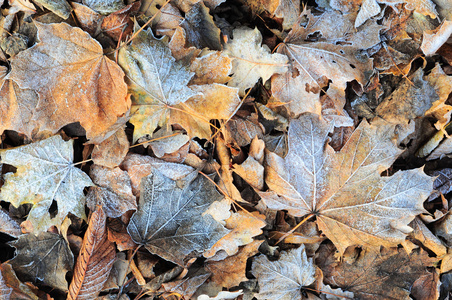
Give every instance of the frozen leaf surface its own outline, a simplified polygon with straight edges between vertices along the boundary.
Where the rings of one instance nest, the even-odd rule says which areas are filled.
[[[381,246],[393,246],[404,241],[407,233],[413,230],[406,225],[418,214],[424,211],[423,202],[431,192],[434,179],[423,173],[422,169],[400,171],[391,176],[381,178],[380,173],[389,168],[401,152],[393,140],[395,136],[393,126],[382,122],[377,126],[362,122],[338,154],[328,144],[328,135],[332,127],[315,115],[305,114],[298,119],[292,121],[289,126],[289,152],[284,159],[274,154],[267,156],[266,182],[272,192],[260,194],[270,209],[285,209],[295,216],[316,215],[318,227],[335,245],[341,255],[349,245]]]
[[[246,89],[253,87],[260,78],[265,82],[275,73],[283,73],[287,71],[287,64],[288,60],[286,56],[281,54],[271,54],[269,48],[265,45],[261,46],[262,40],[262,36],[257,28],[253,29],[243,27],[234,30],[233,35],[233,39],[225,45],[224,50],[232,59],[232,78],[228,83],[228,85],[239,88],[240,95],[244,95]]]
[[[35,234],[47,230],[52,224],[59,228],[67,214],[71,213],[81,218],[85,217],[85,197],[83,191],[84,187],[93,185],[89,176],[73,165],[73,140],[66,142],[59,136],[54,136],[45,140],[16,148],[6,150],[1,155],[2,163],[13,165],[17,168],[17,172],[5,174],[5,181],[0,194],[2,200],[10,202],[17,207],[25,203],[32,203],[33,207],[28,215],[27,221],[31,222]],[[54,200],[57,205],[57,213],[52,219],[49,210]]]
[[[215,189],[214,185],[203,176],[193,173],[178,181],[172,180],[154,169],[151,174],[141,180],[141,192],[139,209],[133,216],[128,226],[128,231],[134,241],[139,244],[144,245],[151,253],[156,254],[167,260],[183,266],[188,259],[197,256],[209,248],[229,231],[207,214],[202,215],[214,201],[218,201],[223,198]]]
[[[116,258],[116,249],[114,243],[108,240],[106,226],[106,216],[101,206],[98,206],[91,216],[87,230],[85,234],[82,246],[74,270],[74,276],[69,288],[68,299],[95,299],[101,290],[109,275]]]
[[[37,236],[30,234],[20,236],[18,240],[10,243],[17,249],[17,254],[10,262],[20,279],[24,281],[43,282],[48,285],[67,292],[68,286],[65,276],[68,271],[72,270],[73,262],[74,258],[65,239],[60,235],[48,232],[42,232]]]
[[[161,40],[155,39],[150,29],[147,31],[143,31],[139,33],[130,46],[122,48],[119,53],[119,62],[125,71],[129,80],[129,89],[134,97],[132,107],[132,116],[130,122],[135,125],[134,136],[134,141],[146,134],[152,134],[155,129],[159,126],[163,126],[169,117],[169,107],[184,102],[198,93],[191,90],[187,85],[194,73],[190,72],[188,67],[181,62],[175,60],[166,44]]]
[[[281,257],[276,261],[269,261],[267,257],[263,255],[256,258],[252,265],[252,272],[259,282],[259,293],[255,295],[257,299],[302,300],[301,288],[311,285],[315,280],[315,275],[316,269],[311,258],[308,259],[306,253],[303,243],[299,248],[290,250],[286,252],[282,252]]]
[[[15,56],[11,61],[11,72],[9,78],[15,81],[23,89],[30,89],[36,91],[39,96],[38,104],[22,101],[21,104],[31,111],[35,111],[34,119],[39,120],[42,130],[48,130],[55,132],[69,123],[78,122],[85,128],[88,138],[94,137],[104,131],[128,110],[129,105],[126,97],[127,87],[124,81],[124,74],[120,67],[103,55],[103,50],[100,44],[79,28],[72,27],[65,23],[51,24],[36,23],[38,30],[39,43]]]

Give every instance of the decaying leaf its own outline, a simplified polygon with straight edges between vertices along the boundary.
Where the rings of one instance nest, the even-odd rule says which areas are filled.
[[[17,83],[23,89],[31,89],[37,92],[39,96],[39,101],[36,106],[33,102],[25,102],[25,98],[18,106],[23,106],[34,113],[34,119],[41,125],[40,130],[48,130],[55,132],[65,125],[74,122],[80,122],[86,131],[88,138],[94,137],[100,134],[116,121],[118,117],[122,115],[128,110],[129,104],[126,97],[127,87],[123,79],[124,74],[120,67],[104,56],[101,45],[80,29],[69,26],[65,23],[53,24],[36,23],[40,42],[34,46],[16,55],[11,61],[11,72],[9,77]]]
[[[91,156],[95,164],[100,165],[111,168],[117,167],[123,160],[127,154],[129,149],[130,144],[124,131],[125,130],[121,128],[115,132],[101,143],[97,145],[95,145]]]
[[[432,32],[424,32],[422,44],[421,49],[425,55],[429,56],[435,54],[438,49],[445,43],[452,33],[452,21],[445,20],[438,29]]]
[[[45,231],[50,227],[54,225],[59,228],[69,212],[81,218],[85,218],[85,197],[83,191],[84,187],[93,185],[90,178],[73,164],[73,140],[66,142],[58,135],[42,141],[12,149],[8,149],[1,153],[2,163],[13,165],[17,168],[17,172],[5,174],[5,183],[2,187],[0,195],[3,201],[7,201],[18,207],[25,203],[32,203],[33,207],[28,215],[27,221],[31,222],[35,234]],[[57,202],[57,210],[55,214],[49,211],[53,201]]]
[[[0,299],[9,300],[18,299],[22,299],[39,300],[38,296],[34,292],[31,286],[29,286],[21,282],[17,277],[12,267],[9,263],[2,263],[0,266]]]
[[[267,257],[263,255],[259,256],[253,261],[252,268],[252,272],[259,282],[259,293],[255,295],[257,299],[302,300],[302,295],[300,291],[303,287],[311,285],[316,280],[315,276],[316,268],[313,263],[312,258],[307,258],[304,245],[302,245],[298,248],[282,252],[281,257],[276,261],[269,261]]]
[[[9,235],[14,237],[18,237],[21,233],[20,225],[18,221],[12,218],[9,215],[5,210],[1,209],[0,210],[0,232],[5,233]]]
[[[228,54],[232,59],[232,77],[228,85],[239,88],[239,92],[242,97],[245,93],[245,90],[254,86],[261,77],[263,82],[267,81],[274,73],[283,73],[287,71],[287,57],[281,54],[270,54],[269,48],[265,45],[261,46],[262,41],[262,37],[258,29],[243,28],[235,29],[233,33],[233,39],[224,46],[224,52]]]
[[[196,176],[196,172],[178,181],[172,180],[156,170],[152,170],[151,174],[141,180],[141,193],[138,211],[133,216],[128,226],[128,231],[135,242],[146,247],[150,252],[179,265],[184,266],[188,259],[197,256],[209,248],[229,231],[227,230],[209,215],[202,215],[212,203],[223,198],[215,189],[214,185],[204,177],[200,175]]]
[[[18,240],[9,243],[17,249],[17,254],[10,262],[20,279],[24,281],[31,281],[35,283],[42,282],[52,287],[64,291],[68,291],[68,285],[65,277],[67,272],[72,270],[74,258],[65,239],[60,235],[48,232],[43,232],[36,236],[32,234],[21,235]]]
[[[166,293],[170,294],[176,293],[181,296],[190,299],[197,289],[201,285],[211,276],[208,272],[207,274],[203,274],[185,278],[181,280],[174,281],[169,283],[163,283],[162,286]],[[165,298],[165,294],[161,296]]]
[[[418,214],[424,211],[423,202],[431,192],[434,179],[424,174],[422,169],[400,171],[389,177],[381,177],[380,173],[390,167],[401,152],[395,143],[394,127],[386,122],[370,126],[366,121],[362,122],[339,153],[335,153],[327,143],[332,126],[327,124],[317,116],[310,114],[304,114],[298,119],[291,122],[289,126],[289,152],[284,159],[271,153],[267,157],[266,182],[272,192],[259,193],[270,209],[287,209],[293,216],[315,215],[319,229],[332,241],[342,255],[347,247],[353,245],[363,245],[371,247],[394,246],[404,241],[407,233],[413,230],[406,225]]]
[[[74,275],[71,284],[69,288],[68,299],[93,299],[97,297],[107,279],[115,261],[116,256],[115,245],[107,239],[106,220],[106,216],[101,206],[98,206],[91,216],[89,221],[88,228],[85,234],[82,247],[79,254],[74,270]]]

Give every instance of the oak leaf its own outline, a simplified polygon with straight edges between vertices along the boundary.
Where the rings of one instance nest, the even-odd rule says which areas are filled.
[[[315,282],[316,268],[313,262],[312,258],[308,258],[303,244],[298,248],[282,252],[278,261],[271,261],[264,255],[260,255],[253,261],[252,268],[252,272],[259,282],[259,293],[255,295],[257,299],[302,300],[301,288],[308,286]]]
[[[84,187],[93,185],[91,179],[82,171],[73,165],[73,140],[66,142],[58,135],[42,141],[11,149],[6,150],[1,153],[2,163],[13,165],[17,168],[17,172],[5,174],[5,183],[2,187],[0,195],[3,201],[7,201],[18,207],[26,202],[34,204],[28,215],[27,220],[32,224],[34,234],[45,231],[50,227],[54,225],[59,228],[69,212],[81,218],[85,217],[85,204]],[[49,210],[54,200],[57,205],[57,214],[52,217]]]
[[[195,257],[209,248],[229,231],[216,221],[208,214],[202,215],[214,201],[218,201],[223,198],[215,189],[214,185],[204,177],[195,172],[178,181],[172,180],[154,169],[151,174],[141,180],[141,193],[138,211],[132,217],[127,228],[130,235],[135,242],[146,247],[150,252],[183,267],[189,258]]]
[[[108,277],[115,261],[116,255],[116,249],[114,243],[109,241],[107,237],[106,222],[106,216],[101,206],[98,206],[92,214],[83,240],[83,244],[78,257],[74,270],[74,275],[69,288],[68,299],[93,299],[97,297]]]
[[[262,40],[262,36],[257,28],[253,29],[243,27],[233,30],[233,39],[229,41],[224,47],[224,52],[232,58],[232,77],[228,84],[229,86],[238,87],[240,96],[245,95],[245,90],[254,86],[261,77],[265,83],[274,73],[283,73],[287,71],[287,64],[288,60],[286,56],[282,54],[271,54],[269,48],[265,45],[261,46]]]
[[[35,105],[24,101],[19,104],[34,112],[34,120],[38,120],[41,125],[40,130],[58,131],[62,127],[73,122],[79,122],[87,132],[87,137],[91,138],[100,134],[116,121],[118,117],[122,115],[128,110],[129,104],[126,97],[127,87],[124,81],[124,74],[120,67],[104,56],[101,45],[80,29],[72,27],[65,23],[51,24],[36,23],[40,42],[27,50],[21,52],[11,59],[11,71],[9,78],[15,81],[23,89],[31,89],[39,93],[39,102]]]
[[[64,291],[68,291],[68,285],[65,277],[67,272],[72,270],[74,258],[68,244],[64,238],[60,235],[48,232],[43,232],[36,236],[33,234],[19,235],[19,239],[9,243],[17,249],[17,254],[10,262],[18,276],[22,281],[42,282],[52,287]]]
[[[319,229],[333,242],[338,249],[340,256],[350,245],[381,246],[394,246],[404,241],[407,233],[413,230],[407,225],[418,214],[424,212],[423,202],[431,192],[434,179],[424,174],[422,169],[400,171],[391,176],[385,177],[380,176],[381,172],[389,168],[401,152],[395,142],[394,126],[385,122],[375,125],[370,125],[364,120],[338,154],[328,144],[328,134],[333,128],[314,114],[303,114],[300,118],[292,121],[289,126],[289,151],[284,159],[270,152],[267,157],[266,182],[272,192],[260,193],[269,208],[280,210],[285,209],[295,216],[315,215]]]

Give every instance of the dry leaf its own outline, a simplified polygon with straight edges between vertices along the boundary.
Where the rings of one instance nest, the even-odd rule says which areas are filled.
[[[32,203],[33,206],[27,217],[33,228],[33,233],[37,234],[46,230],[53,225],[59,228],[69,212],[81,218],[85,218],[85,197],[83,191],[84,187],[93,185],[90,178],[73,164],[73,140],[66,142],[59,136],[54,136],[45,140],[16,148],[4,150],[1,154],[2,163],[13,165],[17,168],[17,172],[5,174],[5,183],[2,187],[1,192],[2,199],[11,203],[17,207],[25,203]],[[56,201],[57,211],[56,215],[52,216],[49,210],[53,201]]]
[[[73,6],[73,11],[81,28],[92,36],[97,36],[100,32],[100,28],[102,21],[104,17],[99,14],[90,8],[82,4],[75,2],[71,2],[72,8]]]
[[[137,12],[141,5],[141,1],[136,1],[119,10],[112,13],[104,18],[101,25],[102,31],[112,38],[116,41],[120,40],[124,41],[132,34],[133,23],[132,18],[129,16]]]
[[[214,185],[204,177],[196,172],[178,181],[173,180],[165,176],[157,170],[153,170],[151,174],[141,180],[141,193],[138,211],[132,217],[128,226],[128,231],[135,242],[146,247],[150,252],[170,261],[183,266],[190,258],[195,257],[209,248],[229,231],[217,222],[209,215],[202,215],[212,203],[223,198],[215,189]]]
[[[107,15],[115,12],[125,7],[124,1],[120,0],[83,0],[83,4],[100,13],[100,14]]]
[[[433,269],[433,271],[425,275],[420,276],[414,283],[411,289],[411,293],[414,299],[433,300],[439,299],[440,293],[440,277],[437,269]]]
[[[452,33],[452,21],[445,20],[438,28],[433,31],[424,31],[421,49],[426,56],[430,56],[435,54],[440,47],[448,40]]]
[[[162,284],[163,289],[169,294],[176,293],[181,296],[185,298],[190,299],[195,292],[198,288],[200,286],[210,277],[210,274],[202,274],[191,277],[188,277],[184,279]],[[165,297],[165,294],[161,296],[161,297]]]
[[[419,217],[416,217],[414,221],[411,224],[414,230],[412,236],[419,241],[428,249],[435,253],[437,257],[441,257],[447,254],[447,247],[443,245],[440,239],[433,234],[422,221]]]
[[[428,254],[424,251],[414,251],[409,257],[404,249],[384,249],[379,253],[361,251],[356,259],[349,263],[345,261],[329,268],[324,268],[321,264],[320,267],[324,274],[324,281],[328,284],[342,288],[345,291],[353,292],[355,299],[409,299],[410,291],[416,279],[429,273],[426,268],[433,265],[438,259],[428,257]]]
[[[215,255],[218,251],[222,250],[226,252],[228,256],[235,255],[238,251],[240,246],[246,245],[253,242],[253,237],[262,234],[262,228],[266,225],[265,216],[258,213],[258,212],[248,213],[244,211],[240,211],[227,218],[225,228],[232,230],[211,247],[212,248],[204,253],[204,257],[209,258]]]
[[[40,42],[34,46],[16,55],[11,61],[11,71],[9,78],[17,82],[22,89],[33,89],[39,94],[39,101],[37,105],[30,103],[20,103],[34,113],[34,118],[41,126],[40,130],[58,131],[62,127],[73,122],[80,122],[86,131],[88,138],[95,137],[116,122],[117,118],[126,112],[129,106],[126,96],[126,85],[123,79],[124,74],[120,67],[104,56],[101,45],[80,29],[71,27],[65,23],[53,24],[36,23]]]
[[[253,256],[258,253],[258,249],[263,241],[255,240],[240,249],[235,255],[227,257],[223,260],[219,261],[208,261],[206,264],[206,269],[212,273],[211,280],[212,281],[219,286],[229,289],[232,287],[238,286],[242,281],[247,281],[246,272],[246,266],[248,258]]]
[[[24,281],[40,282],[63,291],[68,291],[68,285],[65,277],[67,272],[72,270],[74,260],[73,255],[65,239],[60,235],[48,232],[43,232],[36,236],[32,234],[21,235],[18,240],[9,243],[17,249],[17,254],[10,262],[20,279]]]
[[[5,233],[13,237],[17,237],[22,234],[21,233],[20,225],[18,221],[12,218],[11,217],[5,210],[1,209],[0,210],[0,232]]]
[[[424,211],[423,202],[431,192],[434,179],[424,174],[422,169],[400,171],[389,177],[381,177],[380,173],[390,167],[401,151],[394,142],[394,127],[383,122],[377,125],[369,125],[366,121],[362,122],[338,154],[328,145],[328,135],[332,127],[314,115],[304,114],[298,119],[291,122],[289,126],[289,152],[284,159],[271,153],[267,157],[266,182],[272,192],[260,193],[266,205],[272,209],[287,209],[293,216],[315,215],[319,229],[334,243],[341,256],[347,247],[353,245],[363,245],[373,247],[397,245],[405,240],[406,234],[412,230],[407,224],[418,214]]]
[[[282,252],[278,261],[269,261],[267,257],[263,255],[259,256],[253,261],[252,268],[252,272],[259,282],[259,293],[255,295],[257,299],[302,300],[302,295],[300,291],[303,287],[311,285],[316,280],[315,276],[316,268],[313,263],[312,258],[307,258],[303,243],[299,248]]]
[[[72,7],[70,6],[66,0],[34,0],[42,9],[42,6],[46,8],[54,13],[58,16],[64,19],[68,19],[72,11]]]
[[[113,168],[119,165],[123,160],[128,153],[130,144],[125,133],[124,129],[121,128],[113,133],[113,134],[99,144],[94,146],[93,151],[91,155],[93,162],[98,165],[104,166],[109,168]]]
[[[198,57],[194,60],[190,66],[190,71],[195,72],[194,76],[189,83],[199,85],[217,83],[222,84],[226,84],[230,79],[229,75],[232,69],[232,64],[231,60],[224,52],[216,51],[210,51],[212,52],[202,53],[202,56]]]
[[[136,198],[132,193],[131,181],[126,171],[116,168],[111,169],[95,165],[93,165],[90,171],[90,175],[93,181],[96,186],[89,189],[87,197],[87,205],[91,211],[95,211],[97,205],[102,206],[103,210],[108,217],[113,218],[119,217],[128,211],[137,209]]]
[[[9,263],[2,263],[0,266],[0,299],[9,300],[22,299],[39,300],[38,296],[33,291],[32,287],[21,282],[17,277],[14,271]]]
[[[155,39],[150,29],[141,31],[136,37],[131,45],[122,48],[119,52],[119,63],[126,72],[128,79],[129,89],[134,98],[131,110],[132,114],[130,121],[135,127],[134,132],[134,142],[140,137],[148,134],[152,134],[157,127],[166,125],[169,115],[169,111],[171,106],[184,102],[198,93],[191,90],[187,85],[194,74],[183,63],[175,60],[172,56],[166,44],[161,40]]]
[[[261,45],[262,41],[262,36],[257,28],[253,29],[243,27],[234,30],[233,35],[233,39],[229,41],[224,47],[224,53],[228,54],[232,59],[232,77],[228,84],[229,86],[238,87],[240,96],[245,95],[245,90],[254,86],[261,77],[264,83],[275,73],[283,73],[287,71],[287,56],[280,54],[271,54],[267,45]]]
[[[107,239],[106,220],[106,216],[101,206],[98,206],[95,211],[91,215],[87,230],[84,237],[83,244],[78,257],[74,270],[74,275],[71,284],[69,288],[68,299],[93,299],[97,297],[108,277],[116,258],[115,245]]]

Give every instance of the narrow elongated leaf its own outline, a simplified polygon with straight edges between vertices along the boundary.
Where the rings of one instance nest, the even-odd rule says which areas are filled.
[[[106,217],[101,206],[98,206],[91,216],[88,228],[85,234],[82,247],[74,270],[74,275],[69,289],[68,300],[77,299],[95,299],[102,288],[109,275],[116,257],[115,247],[114,243],[109,241],[107,237],[106,222]]]
[[[210,214],[202,215],[212,203],[223,198],[215,189],[214,185],[201,175],[197,176],[196,172],[178,181],[171,180],[155,169],[151,174],[141,180],[141,192],[139,210],[133,215],[127,229],[133,240],[137,243],[145,246],[150,252],[175,263],[183,266],[188,259],[199,255],[210,247],[229,231],[212,218]]]

